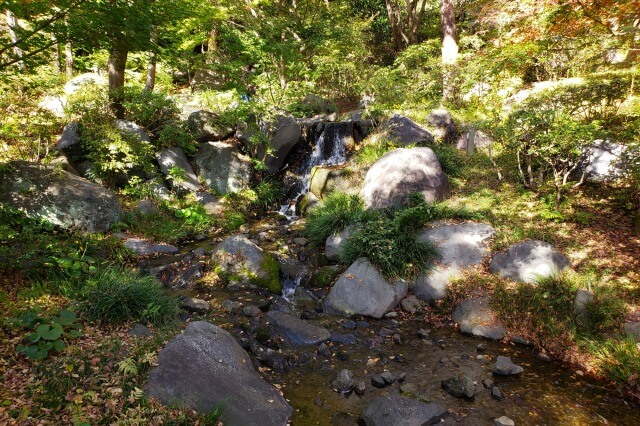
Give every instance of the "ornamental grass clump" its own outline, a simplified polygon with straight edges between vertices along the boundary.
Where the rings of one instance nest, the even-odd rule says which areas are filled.
[[[167,324],[177,317],[179,310],[177,298],[170,295],[162,288],[162,284],[153,276],[143,276],[131,270],[111,268],[103,271],[88,280],[85,295],[85,300],[82,304],[82,311],[88,320],[103,323],[116,325],[131,321],[153,324],[157,326]]]

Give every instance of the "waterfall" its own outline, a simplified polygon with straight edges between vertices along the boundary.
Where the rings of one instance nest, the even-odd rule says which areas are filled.
[[[299,274],[295,276],[287,276],[283,279],[282,286],[282,296],[286,301],[290,303],[294,303],[294,298],[296,290],[299,285],[301,281],[303,276],[302,274]]]
[[[296,200],[302,195],[306,194],[310,190],[311,174],[312,169],[317,166],[336,166],[346,163],[346,148],[344,144],[343,137],[337,126],[334,128],[328,123],[316,141],[314,149],[311,155],[303,164],[299,187],[301,189],[296,192],[294,197],[285,204],[281,206],[279,213],[290,219],[295,218],[295,208]]]

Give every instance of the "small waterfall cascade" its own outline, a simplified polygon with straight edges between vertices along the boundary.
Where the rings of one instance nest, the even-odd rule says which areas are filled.
[[[300,284],[304,274],[299,274],[294,276],[287,276],[282,279],[282,297],[288,302],[293,304],[295,299],[294,297],[297,288]]]
[[[342,135],[338,128],[333,128],[328,124],[317,139],[313,152],[301,167],[300,178],[297,187],[299,188],[291,199],[285,204],[281,206],[279,213],[290,219],[295,218],[295,208],[296,202],[300,196],[305,194],[310,190],[311,174],[312,169],[317,166],[335,166],[344,164],[347,160],[346,153],[346,149]]]

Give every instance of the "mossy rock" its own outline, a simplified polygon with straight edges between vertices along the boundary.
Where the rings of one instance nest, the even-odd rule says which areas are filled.
[[[234,235],[227,238],[216,247],[213,254],[213,261],[216,265],[216,270],[225,280],[235,280],[243,282],[247,282],[270,291],[277,294],[283,290],[279,279],[280,269],[278,263],[274,258],[248,239],[240,235]]]
[[[311,276],[309,283],[309,286],[313,288],[323,288],[331,286],[333,284],[340,273],[342,268],[338,266],[325,266],[327,267],[322,267],[314,271]]]

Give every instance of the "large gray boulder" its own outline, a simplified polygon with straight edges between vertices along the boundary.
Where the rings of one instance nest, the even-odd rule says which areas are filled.
[[[140,256],[145,256],[161,254],[176,254],[179,250],[176,246],[160,243],[155,243],[145,240],[137,238],[129,238],[125,241],[124,246]]]
[[[96,73],[84,73],[73,78],[66,83],[63,88],[64,93],[67,97],[75,94],[81,90],[85,90],[87,86],[93,85],[106,87],[108,83],[107,78],[103,76]]]
[[[263,161],[268,168],[269,173],[273,174],[279,171],[282,167],[292,149],[299,143],[302,133],[302,127],[294,117],[290,115],[278,115],[273,123],[250,124],[246,124],[236,132],[236,136],[247,148],[255,157]],[[269,141],[269,146],[262,144],[257,145],[252,139],[260,131],[267,133]]]
[[[146,143],[151,143],[150,139],[146,131],[140,126],[133,122],[125,120],[120,119],[113,121],[113,126],[119,131],[121,135],[131,137],[135,139],[136,141]]]
[[[72,158],[77,158],[83,155],[80,143],[80,125],[76,122],[72,122],[65,125],[56,145],[57,150],[65,154],[65,156]]]
[[[275,293],[280,293],[282,289],[279,279],[279,273],[280,269],[276,260],[270,255],[248,239],[240,235],[235,235],[228,237],[214,248],[213,255],[213,261],[219,267],[229,280],[242,280],[258,286],[263,287]]]
[[[430,425],[440,423],[443,418],[448,414],[447,410],[437,403],[427,403],[401,396],[393,395],[395,396],[385,396],[379,397],[370,402],[364,410],[361,417],[366,426],[395,426],[399,425],[408,426],[419,426]]]
[[[621,177],[625,171],[625,156],[627,149],[625,145],[608,140],[596,140],[585,148],[584,165],[585,176],[592,180],[599,181],[610,181]]]
[[[183,333],[171,340],[158,356],[158,366],[152,369],[149,376],[147,391],[149,397],[157,398],[164,405],[174,405],[206,413],[220,406],[222,415],[221,420],[225,425],[286,426],[293,409],[275,388],[263,380],[253,367],[252,361],[249,356],[228,332],[210,323],[200,321],[189,324]]]
[[[114,193],[96,184],[62,170],[25,162],[12,162],[0,167],[0,203],[24,211],[27,216],[42,219],[66,229],[89,233],[106,232],[113,223],[121,221],[124,213]]]
[[[330,338],[330,333],[327,329],[309,323],[284,312],[270,311],[266,316],[272,326],[274,332],[282,337],[286,343],[292,346],[307,346],[316,345]]]
[[[413,144],[434,143],[434,137],[428,130],[406,117],[396,114],[389,119],[384,126],[390,138],[400,145],[405,146]]]
[[[509,247],[507,251],[503,253],[499,253],[494,256],[489,266],[490,272],[511,280],[533,283],[539,278],[548,277],[563,271],[571,266],[570,260],[555,249],[551,244],[542,241],[530,240],[514,244]]]
[[[360,196],[368,208],[379,209],[404,203],[411,193],[419,192],[423,195],[426,201],[430,203],[448,198],[451,193],[450,184],[435,154],[430,148],[422,147],[407,149],[401,148],[387,153],[370,167],[360,192]]]
[[[190,114],[187,120],[187,124],[190,130],[194,133],[196,140],[200,142],[217,141],[224,140],[234,135],[235,129],[222,121],[218,115],[212,112],[204,110],[199,110]]]
[[[408,289],[407,282],[399,281],[393,284],[388,283],[378,270],[365,258],[360,258],[353,263],[339,278],[324,301],[324,309],[329,312],[344,316],[363,315],[379,318],[395,307],[406,294]]]
[[[502,339],[506,334],[505,328],[497,317],[494,311],[490,308],[491,298],[486,297],[471,297],[465,300],[454,308],[452,317],[453,321],[459,325],[461,332],[474,335],[474,336],[483,337],[496,340]]]
[[[157,160],[161,171],[168,179],[173,188],[179,188],[187,191],[194,192],[199,189],[199,183],[197,177],[188,161],[184,152],[180,147],[172,147],[164,150],[157,154]],[[176,179],[175,172],[176,169],[180,171],[181,177]],[[174,175],[171,174],[173,170]]]
[[[482,264],[483,256],[489,254],[488,244],[495,231],[490,225],[470,222],[461,224],[438,226],[424,231],[416,236],[419,242],[430,242],[436,246],[441,256],[440,261],[434,269],[418,276],[414,283],[414,293],[421,299],[428,302],[440,300],[444,298],[448,287],[451,281],[460,275],[464,269],[474,267]]]
[[[208,142],[201,145],[199,150],[195,157],[195,162],[198,168],[198,176],[203,180],[206,185],[222,195],[227,193],[240,191],[249,187],[252,175],[252,166],[249,158],[239,153],[233,145],[221,142]]]

